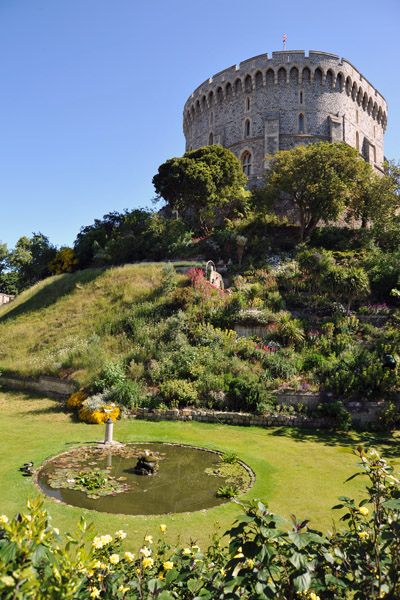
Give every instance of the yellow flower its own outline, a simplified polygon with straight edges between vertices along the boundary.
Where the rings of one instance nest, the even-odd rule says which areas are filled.
[[[220,573],[223,575],[221,576],[226,576],[226,572],[222,567],[220,571]]]
[[[310,592],[309,595],[309,599],[312,600],[320,600],[320,597],[316,594],[314,592]]]
[[[124,587],[122,584],[119,588],[119,591],[123,593],[124,593],[130,590],[130,587],[128,586]]]
[[[99,598],[101,593],[99,589],[97,588],[93,588],[91,593],[90,596],[92,598]]]
[[[189,548],[185,548],[182,553],[185,555],[191,554],[191,550]]]
[[[165,532],[167,528],[168,527],[164,524],[160,524],[160,530],[162,533],[166,533]]]
[[[163,563],[163,566],[165,570],[169,570],[173,569],[174,563],[170,561],[167,561]]]
[[[134,558],[135,558],[135,554],[134,554],[130,552],[125,552],[124,557],[127,562],[133,562]]]
[[[246,563],[246,567],[247,565],[251,570],[254,566],[254,563],[252,559],[247,559]]]
[[[147,535],[146,537],[145,535],[144,541],[147,543],[151,544],[153,543],[153,539],[151,535]]]
[[[118,539],[122,539],[121,540],[125,538],[127,534],[122,530],[120,530],[116,532],[115,535]]]
[[[142,562],[144,568],[151,568],[153,566],[154,562],[152,558],[144,558]]]
[[[115,565],[119,563],[120,558],[118,554],[112,554],[109,559],[111,564]]]
[[[267,583],[272,584],[273,582],[272,578],[270,576],[267,581]]]
[[[102,539],[97,537],[95,537],[92,542],[92,546],[96,549],[101,549],[103,546],[104,545]]]
[[[165,578],[164,574],[163,574],[161,571],[158,575],[159,580],[164,580]]]
[[[363,532],[358,532],[358,536],[362,539],[367,539],[369,538],[369,534],[367,532],[361,531]]]
[[[359,508],[359,512],[364,516],[367,516],[369,512],[368,508],[364,506]]]
[[[232,558],[243,558],[244,556],[242,552],[242,547],[239,547],[238,549],[238,553]]]
[[[0,524],[3,525],[7,523],[8,521],[8,517],[5,515],[1,515],[0,518]]]
[[[101,539],[103,543],[103,544],[107,544],[112,542],[113,540],[111,535],[107,534],[108,535],[101,536],[100,540]]]
[[[151,555],[151,550],[146,547],[144,547],[140,549],[140,552],[143,556],[148,557]]]

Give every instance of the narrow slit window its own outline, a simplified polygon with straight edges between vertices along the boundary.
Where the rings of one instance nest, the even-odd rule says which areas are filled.
[[[298,127],[299,133],[304,133],[304,117],[301,113],[299,116],[298,123]]]
[[[303,104],[303,93],[304,92],[300,91],[299,98],[299,103],[302,104]]]

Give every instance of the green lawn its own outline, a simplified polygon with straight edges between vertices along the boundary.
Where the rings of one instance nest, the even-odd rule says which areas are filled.
[[[327,530],[331,527],[332,519],[338,516],[331,508],[340,494],[359,497],[364,481],[358,477],[345,485],[345,479],[355,471],[356,458],[348,451],[360,444],[371,444],[380,450],[384,456],[395,461],[400,455],[400,431],[392,436],[381,437],[370,434],[340,434],[279,428],[263,429],[194,423],[121,420],[115,424],[114,438],[122,442],[147,441],[160,441],[177,442],[237,453],[256,473],[255,485],[246,497],[266,499],[272,511],[288,516],[290,512],[311,520],[310,526]],[[31,478],[24,478],[18,470],[25,461],[33,460],[36,466],[55,454],[104,438],[104,426],[76,422],[70,414],[64,412],[63,405],[56,401],[16,392],[0,393],[2,459],[0,465],[0,513],[10,516],[25,508],[27,498],[34,497],[38,492]],[[175,541],[180,534],[183,545],[191,538],[205,545],[217,525],[222,533],[228,528],[241,510],[235,503],[205,511],[156,517],[140,517],[97,513],[73,508],[46,499],[45,505],[52,517],[52,524],[62,531],[72,531],[82,513],[89,522],[93,521],[99,534],[112,533],[121,528],[128,532],[127,545],[137,548],[145,533],[157,534],[159,523],[167,523],[169,540]]]

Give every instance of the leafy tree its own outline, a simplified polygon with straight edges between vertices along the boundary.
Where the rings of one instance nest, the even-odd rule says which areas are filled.
[[[12,270],[18,273],[18,283],[20,291],[30,286],[49,275],[49,264],[56,254],[57,250],[49,241],[49,238],[40,233],[33,233],[31,238],[24,236],[19,239],[15,247],[7,256],[7,267]]]
[[[165,200],[171,208],[180,211],[186,218],[190,218],[191,213],[195,215],[201,234],[207,234],[215,221],[215,213],[218,212],[223,216],[230,218],[238,212],[246,210],[249,193],[245,192],[246,177],[242,170],[241,164],[233,153],[219,145],[210,145],[187,153],[182,157],[169,159],[159,167],[158,173],[153,177],[153,182],[157,195]]]
[[[86,268],[92,264],[96,253],[98,253],[100,249],[104,249],[106,243],[110,240],[124,218],[124,214],[119,213],[114,211],[105,215],[102,220],[96,218],[93,225],[85,226],[81,227],[80,231],[74,243],[74,251],[79,260],[79,264],[81,268]]]
[[[299,211],[300,231],[300,241],[307,239],[322,220],[325,223],[339,219],[349,202],[358,182],[371,176],[373,169],[362,159],[357,150],[344,143],[332,144],[325,142],[319,142],[305,146],[300,146],[288,151],[278,151],[274,156],[268,155],[270,166],[266,174],[266,197],[279,198],[282,192],[287,195]]]
[[[350,310],[352,300],[355,298],[365,296],[370,292],[370,284],[368,276],[366,272],[363,268],[352,265],[348,266],[336,266],[329,269],[323,278],[322,285],[338,297],[344,297],[347,301],[347,309]]]
[[[350,206],[350,213],[362,221],[362,225],[366,227],[368,223],[372,223],[380,230],[384,231],[391,227],[400,204],[400,163],[397,164],[393,161],[386,161],[384,164],[385,175],[373,173],[366,177],[361,177],[355,190]]]
[[[76,268],[78,263],[78,259],[74,253],[73,249],[68,247],[64,247],[59,250],[52,261],[49,264],[49,269],[50,273],[55,274],[61,274],[67,272],[73,272]]]

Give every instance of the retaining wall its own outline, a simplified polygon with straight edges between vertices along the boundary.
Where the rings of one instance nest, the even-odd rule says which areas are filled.
[[[62,400],[67,398],[76,391],[76,384],[71,381],[67,381],[48,376],[41,376],[37,379],[12,375],[2,375],[0,378],[0,386],[9,389],[33,391],[44,394],[45,396]]]

